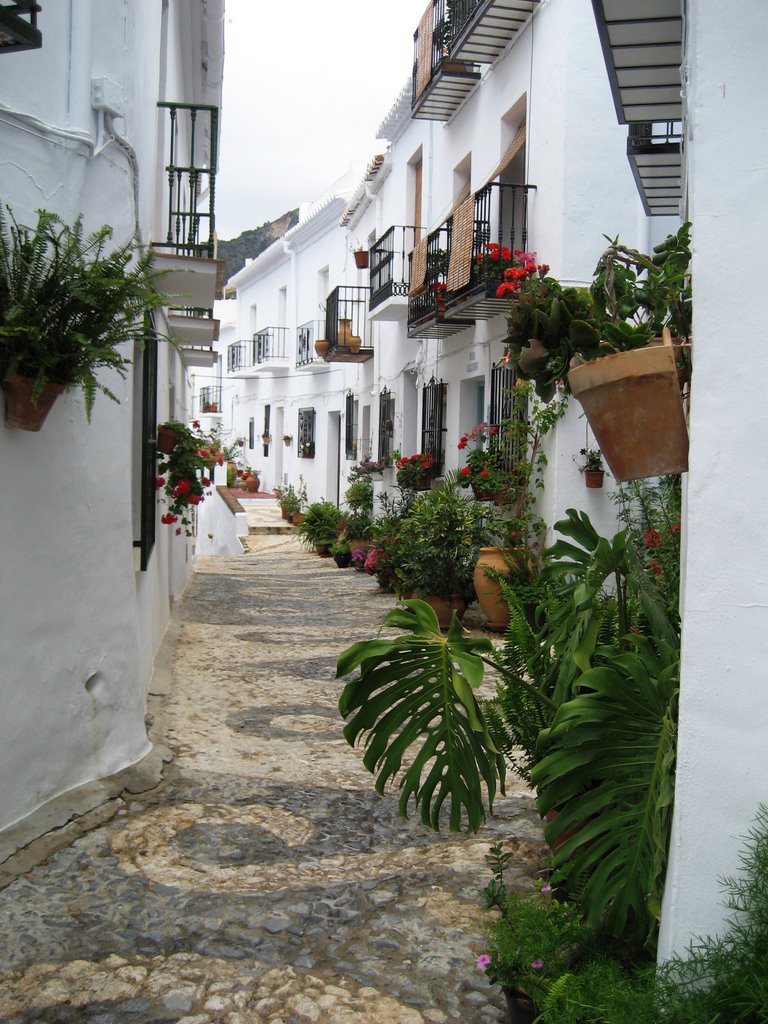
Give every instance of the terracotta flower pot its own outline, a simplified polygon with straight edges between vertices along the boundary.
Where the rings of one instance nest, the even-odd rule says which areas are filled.
[[[591,470],[587,469],[584,472],[586,487],[594,489],[603,487],[604,477],[604,470]]]
[[[424,596],[419,594],[419,598],[432,607],[436,613],[441,630],[447,630],[450,625],[453,611],[455,611],[459,620],[463,619],[466,608],[466,603],[458,593],[445,596],[431,595]]]
[[[327,355],[330,348],[330,342],[326,339],[317,339],[314,344],[315,350],[318,357],[323,358]]]
[[[500,583],[485,572],[486,568],[507,574],[509,567],[502,548],[496,547],[482,547],[473,575],[473,582],[478,601],[487,620],[485,629],[496,632],[504,632],[509,622],[509,608],[503,597]]]
[[[618,482],[684,472],[688,469],[688,435],[672,346],[666,345],[658,347],[650,346],[626,352],[621,352],[587,362],[569,371],[568,380],[573,394],[583,407],[596,441],[611,471]]]
[[[353,253],[354,258],[357,269],[367,269],[369,265],[369,254],[368,250],[364,250],[355,250]]]
[[[64,390],[64,385],[53,383],[45,384],[35,402],[31,401],[35,383],[33,379],[16,374],[5,383],[6,405],[6,422],[7,426],[30,431],[39,431],[56,399]]]
[[[174,429],[166,426],[158,426],[157,431],[157,451],[164,454],[170,454],[175,447],[178,441],[178,435]]]

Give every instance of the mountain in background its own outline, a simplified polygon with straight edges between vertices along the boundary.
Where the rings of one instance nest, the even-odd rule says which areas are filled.
[[[277,239],[298,222],[298,208],[284,214],[275,220],[266,222],[257,228],[244,231],[236,238],[229,240],[218,240],[217,257],[225,262],[225,282],[245,266],[246,259],[254,259]]]

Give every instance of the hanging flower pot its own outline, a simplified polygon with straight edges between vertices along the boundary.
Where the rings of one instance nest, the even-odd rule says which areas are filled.
[[[164,454],[170,454],[173,450],[178,442],[178,432],[173,428],[166,425],[159,425],[157,429],[157,452]]]
[[[30,431],[39,431],[56,399],[65,390],[63,385],[49,382],[45,384],[34,402],[32,396],[36,380],[16,374],[5,382],[6,406],[6,422],[7,426]]]
[[[363,249],[354,250],[353,255],[357,269],[367,269],[369,265],[369,254],[368,250]]]
[[[593,470],[585,469],[584,474],[586,487],[592,489],[602,488],[604,481],[604,470]]]
[[[568,379],[573,395],[581,404],[606,462],[618,482],[684,472],[688,470],[688,436],[673,350],[670,344],[658,347],[650,346],[614,354],[583,363],[569,372]]]

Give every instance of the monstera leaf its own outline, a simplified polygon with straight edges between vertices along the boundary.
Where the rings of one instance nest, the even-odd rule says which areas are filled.
[[[402,629],[407,635],[363,641],[350,646],[338,659],[337,679],[359,669],[359,675],[346,685],[338,704],[343,717],[349,718],[343,734],[351,746],[365,738],[364,765],[376,778],[376,791],[383,793],[388,782],[401,773],[399,811],[406,817],[411,798],[424,824],[438,830],[443,806],[448,803],[449,828],[459,832],[465,816],[468,830],[476,830],[484,819],[483,783],[491,811],[497,787],[503,792],[505,765],[503,755],[495,748],[474,691],[483,680],[483,656],[491,653],[490,640],[469,637],[454,617],[446,637],[441,633],[433,608],[420,600],[408,600],[387,615],[384,624]],[[407,753],[409,764],[402,768]]]
[[[549,729],[540,734],[539,745],[545,756],[533,769],[530,776],[539,793],[538,808],[542,816],[557,810],[557,814],[544,828],[548,841],[558,846],[553,863],[563,870],[569,890],[579,895],[579,903],[590,926],[604,925],[615,937],[652,943],[658,918],[666,864],[673,803],[679,668],[679,648],[664,641],[636,636],[631,650],[620,651],[617,647],[597,648],[596,666],[579,677],[576,696],[559,708]]]

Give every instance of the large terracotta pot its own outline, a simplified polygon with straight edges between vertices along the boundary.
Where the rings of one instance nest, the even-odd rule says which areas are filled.
[[[63,385],[50,382],[44,385],[40,394],[35,402],[31,401],[35,383],[34,379],[15,374],[5,383],[6,403],[6,422],[7,426],[30,431],[39,431],[56,399],[65,390]]]
[[[167,455],[171,453],[175,447],[178,441],[177,431],[170,427],[164,426],[158,426],[157,431],[157,451]]]
[[[473,575],[473,581],[478,601],[487,620],[485,629],[502,633],[509,623],[509,607],[503,598],[501,586],[498,581],[486,573],[485,568],[507,573],[509,568],[503,549],[498,547],[482,547]]]
[[[418,595],[419,599],[430,605],[436,613],[441,630],[447,630],[450,625],[453,611],[455,611],[459,620],[463,619],[467,604],[459,594],[452,594],[447,596],[427,595]]]
[[[658,347],[651,346],[607,356],[582,364],[568,372],[568,380],[573,394],[583,407],[599,447],[617,482],[684,472],[688,469],[688,435],[672,346],[665,345]]]

